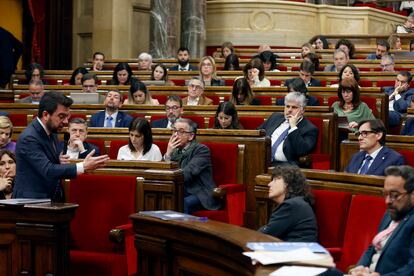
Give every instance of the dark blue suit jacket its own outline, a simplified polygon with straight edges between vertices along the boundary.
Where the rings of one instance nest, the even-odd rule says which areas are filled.
[[[397,227],[389,238],[384,247],[376,266],[375,271],[385,276],[398,275],[414,275],[414,208],[412,208],[410,212],[402,219]],[[370,245],[359,261],[358,265],[369,266],[371,262],[372,257],[375,253],[375,248],[371,245]],[[386,212],[380,224],[378,231],[379,232],[385,229],[389,226],[391,219],[388,212]]]
[[[79,153],[79,159],[84,159],[94,148],[95,150],[95,152],[93,156],[98,156],[100,155],[100,151],[98,147],[95,145],[87,142],[83,142],[84,148],[85,148],[85,152],[81,153]],[[64,143],[62,140],[58,145],[58,151],[59,153],[63,152],[63,149]]]
[[[283,145],[283,151],[289,163],[296,165],[298,165],[299,157],[304,156],[312,152],[316,145],[318,134],[318,128],[314,126],[311,122],[304,118],[297,125],[298,129],[289,133]],[[286,120],[283,114],[273,113],[269,119],[257,129],[263,129],[266,131],[266,135],[270,137],[276,129],[278,127]]]
[[[404,129],[401,131],[401,135],[414,135],[414,118],[411,118],[406,121]]]
[[[57,138],[56,134],[52,134],[51,139],[36,118],[19,136],[16,147],[16,172],[15,185],[13,191],[13,198],[44,198],[61,199],[56,197],[56,190],[62,179],[69,178],[76,178],[77,172],[75,164],[60,164],[59,155],[57,148]],[[52,145],[54,142],[55,148]]]
[[[317,86],[317,87],[321,86],[321,84],[319,80],[312,78],[310,80],[310,84],[309,82],[308,86],[313,86],[311,87]],[[290,83],[294,80],[296,79],[294,78],[292,79],[286,80],[285,85],[287,87],[288,87]]]
[[[115,123],[115,127],[129,127],[130,124],[133,119],[131,116],[123,112],[119,111],[118,112],[117,117]],[[105,115],[105,111],[101,111],[91,116],[90,125],[90,127],[104,127]]]
[[[388,166],[395,165],[405,165],[405,160],[403,156],[397,152],[385,146],[380,150],[380,151],[376,157],[372,162],[366,174],[373,175],[384,176],[384,171]],[[364,151],[360,151],[352,156],[348,166],[343,170],[346,172],[353,173],[357,173],[367,153]]]
[[[199,68],[190,64],[189,66],[189,70],[187,71],[197,71],[198,69]],[[169,68],[170,71],[178,71],[179,65],[175,65],[175,66]]]
[[[409,89],[401,94],[400,93],[401,97],[399,100],[396,101],[395,100],[393,105],[394,111],[401,113],[405,113],[407,112],[407,108],[410,106],[412,97],[414,96],[414,89],[412,88],[411,88]],[[394,90],[394,87],[388,87],[384,89],[384,90],[387,95],[391,95]]]
[[[156,120],[151,123],[151,126],[154,128],[166,128],[168,125],[168,118],[164,118],[162,119]]]

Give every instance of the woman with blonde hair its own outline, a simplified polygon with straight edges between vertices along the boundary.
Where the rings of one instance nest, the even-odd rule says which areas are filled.
[[[389,45],[390,43],[390,48],[393,50],[402,50],[402,46],[400,36],[397,34],[391,34],[388,39]]]
[[[223,86],[225,85],[224,80],[219,79],[216,74],[216,65],[214,59],[210,56],[205,56],[201,58],[199,65],[199,75],[200,79],[204,81],[205,86]]]
[[[0,150],[8,150],[15,153],[16,143],[10,140],[13,132],[13,125],[9,118],[5,116],[0,116]]]

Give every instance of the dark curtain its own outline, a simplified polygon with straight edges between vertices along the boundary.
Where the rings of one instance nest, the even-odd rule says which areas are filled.
[[[35,62],[40,64],[44,66],[45,65],[46,35],[46,0],[28,0],[28,7],[34,23],[31,52],[31,62]]]

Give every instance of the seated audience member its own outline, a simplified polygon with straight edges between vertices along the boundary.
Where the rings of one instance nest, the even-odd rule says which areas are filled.
[[[8,150],[0,150],[0,199],[11,199],[14,185],[14,181],[16,174],[16,158],[14,153]]]
[[[132,120],[131,116],[119,110],[122,105],[122,96],[119,91],[112,90],[107,93],[104,103],[105,107],[105,111],[101,111],[91,116],[90,123],[90,127],[104,127],[108,128],[121,127],[128,127]]]
[[[182,100],[184,106],[185,105],[213,105],[213,100],[204,96],[204,82],[200,79],[198,77],[194,77],[189,81],[188,88],[188,96],[186,97]]]
[[[352,42],[347,39],[339,39],[335,45],[335,50],[340,49],[344,50],[344,51],[347,55],[349,59],[350,59],[354,58],[355,48],[354,44]]]
[[[164,156],[164,161],[173,161],[177,162],[182,170],[184,178],[184,213],[189,214],[201,209],[215,210],[219,209],[220,205],[212,195],[213,190],[216,186],[213,179],[210,151],[207,146],[200,144],[196,141],[197,124],[190,120],[181,118],[174,123],[173,132],[168,144],[166,152]]]
[[[298,167],[290,165],[277,165],[272,172],[272,181],[268,184],[269,190],[269,198],[277,204],[271,215],[267,224],[259,229],[260,232],[279,238],[286,242],[317,242],[318,238],[317,225],[316,218],[312,208],[314,201],[304,175]]]
[[[355,65],[351,64],[347,64],[341,69],[338,75],[339,79],[338,83],[330,85],[330,87],[334,87],[335,88],[339,87],[339,83],[346,79],[351,79],[359,83],[360,79],[360,74],[358,69]]]
[[[277,69],[276,56],[270,51],[264,51],[258,55],[258,58],[263,62],[264,70],[267,71],[275,72],[279,72],[280,70]]]
[[[128,63],[124,62],[119,62],[116,66],[113,73],[112,79],[110,82],[111,85],[130,85],[131,81],[131,78],[133,78],[133,73]]]
[[[205,86],[224,86],[225,84],[224,80],[218,78],[216,74],[216,65],[214,59],[210,56],[205,56],[201,58],[199,65],[199,78],[204,82]]]
[[[361,121],[358,126],[358,130],[355,134],[357,135],[359,143],[360,151],[354,154],[344,171],[347,172],[352,173],[384,176],[384,171],[388,166],[395,165],[401,165],[405,164],[405,160],[403,156],[397,152],[385,146],[386,133],[386,129],[382,121],[378,119],[374,120]]]
[[[150,91],[149,91],[144,83],[136,79],[132,79],[128,97],[128,99],[125,99],[124,104],[138,104],[155,105],[159,105],[159,103],[157,99],[152,99]]]
[[[146,70],[150,71],[151,70],[152,62],[152,56],[149,54],[145,52],[142,52],[138,57],[138,70]]]
[[[243,71],[244,73],[244,78],[245,78],[249,81],[249,85],[252,87],[270,87],[270,81],[266,78],[265,77],[265,72],[263,62],[258,58],[253,58],[246,64]]]
[[[221,57],[225,59],[231,54],[234,54],[235,51],[232,42],[226,41],[221,46]]]
[[[301,56],[302,58],[309,53],[315,53],[315,50],[310,43],[306,43],[302,45]]]
[[[8,117],[4,116],[0,116],[0,150],[8,150],[15,153],[16,143],[11,140],[12,135],[13,131],[13,125],[11,121]]]
[[[93,62],[92,71],[99,71],[103,70],[103,67],[105,59],[105,55],[101,52],[95,52],[93,55]]]
[[[315,67],[313,63],[308,61],[303,61],[300,65],[299,77],[303,80],[306,86],[307,87],[312,86],[321,86],[321,85],[320,81],[312,77],[315,71]],[[295,79],[290,79],[285,82],[285,86],[289,86],[289,83],[293,81]]]
[[[312,96],[308,96],[308,90],[302,78],[295,78],[290,81],[287,87],[287,91],[290,92],[298,92],[302,94],[306,97],[307,104],[305,105],[310,106],[320,106],[320,104],[317,98]],[[276,100],[276,105],[284,105],[284,98],[280,98]]]
[[[382,55],[380,66],[382,70],[382,71],[387,72],[395,72],[395,67],[394,69],[395,63],[395,61],[392,55],[384,55],[383,57]]]
[[[68,155],[68,159],[84,159],[92,150],[96,150],[93,156],[99,156],[100,154],[99,148],[95,145],[84,141],[87,139],[88,130],[87,123],[84,119],[80,118],[72,118],[68,125],[68,132],[70,136],[67,146],[66,153],[63,153],[63,155]],[[63,152],[65,146],[62,140],[58,145],[58,152]]]
[[[407,18],[406,22],[402,25],[397,26],[396,33],[412,33],[414,30],[414,15],[412,12]]]
[[[308,42],[317,50],[328,49],[329,49],[329,44],[326,38],[327,37],[320,35],[322,36],[318,36],[313,40]]]
[[[29,88],[30,96],[24,98],[19,100],[18,102],[21,103],[28,103],[37,104],[39,103],[41,98],[44,94],[45,93],[44,88],[43,82],[40,80],[31,80],[29,84]]]
[[[224,66],[224,70],[229,70],[231,71],[240,70],[239,59],[239,57],[235,54],[231,54],[226,57]]]
[[[310,154],[315,147],[318,135],[318,128],[313,125],[310,121],[303,117],[306,106],[306,96],[298,92],[290,92],[285,97],[285,103],[284,114],[277,113],[273,113],[268,120],[258,128],[265,130],[267,136],[271,137],[272,147],[271,156],[272,164],[289,163],[295,165],[299,165],[299,158],[306,155]]]
[[[335,113],[340,117],[346,117],[348,122],[348,128],[353,131],[355,131],[361,121],[374,120],[375,118],[371,110],[368,105],[360,100],[360,90],[358,84],[353,78],[347,78],[343,79],[339,85],[338,91],[338,95],[339,101],[334,102],[332,106]]]
[[[238,77],[235,81],[233,85],[232,92],[232,94],[230,98],[230,102],[231,102],[235,105],[261,105],[260,100],[259,100],[255,98],[251,88],[247,79],[243,77]]]
[[[176,65],[170,68],[169,70],[174,71],[195,71],[199,69],[197,67],[190,64],[190,52],[188,48],[184,47],[180,47],[177,52],[177,57],[178,65]]]
[[[320,69],[320,65],[319,56],[315,53],[309,53],[304,56],[303,61],[308,61],[314,64],[315,68],[315,71],[319,71]]]
[[[164,81],[166,86],[167,85],[169,86],[173,86],[175,85],[172,81],[168,80],[168,72],[167,67],[163,64],[156,64],[155,66],[154,64],[151,74],[151,80],[160,81]]]
[[[36,63],[30,63],[25,72],[26,82],[24,83],[28,84],[32,81],[42,81],[42,79],[44,76],[44,71],[41,65]],[[45,83],[44,80],[43,83]]]
[[[69,81],[69,84],[72,85],[81,85],[82,83],[82,79],[84,75],[88,74],[88,70],[86,68],[82,67],[77,67],[73,72]]]
[[[165,106],[166,116],[166,118],[153,121],[151,124],[153,128],[167,128],[171,129],[177,119],[181,118],[182,115],[184,111],[183,110],[183,103],[181,98],[177,95],[170,95],[172,96],[168,96]]]
[[[346,52],[343,50],[339,48],[340,49],[336,49],[333,55],[334,59],[334,64],[332,65],[325,66],[325,67],[324,71],[329,72],[339,72],[347,63],[348,65],[349,58]]]
[[[411,105],[411,100],[414,95],[414,89],[409,87],[412,80],[412,76],[410,72],[406,71],[400,71],[397,76],[394,87],[390,87],[384,88],[384,92],[389,96],[389,126],[392,127],[399,126],[400,122],[401,116],[407,112],[407,108]]]
[[[240,129],[242,128],[239,121],[238,116],[237,110],[235,106],[232,102],[228,101],[224,101],[226,102],[221,102],[218,106],[215,116],[214,127],[214,129]]]
[[[83,92],[88,93],[96,93],[98,86],[97,88],[98,79],[96,75],[94,74],[89,74],[89,73],[83,75],[81,81]]]
[[[390,55],[389,51],[390,49],[390,45],[387,41],[383,40],[379,40],[378,42],[377,40],[376,53],[370,54],[368,55],[366,59],[369,60],[375,60],[380,59],[385,55]]]
[[[388,39],[388,43],[390,44],[390,49],[395,50],[393,51],[398,50],[396,51],[402,50],[401,38],[400,37],[398,34],[391,34]]]
[[[145,118],[141,118],[137,117],[131,123],[129,127],[129,137],[128,144],[120,148],[118,152],[117,160],[134,160],[157,161],[162,161],[162,156],[159,147],[155,144],[153,142],[151,127],[149,123]]]
[[[271,47],[267,44],[261,44],[258,49],[258,54],[259,54],[265,51],[272,51]]]

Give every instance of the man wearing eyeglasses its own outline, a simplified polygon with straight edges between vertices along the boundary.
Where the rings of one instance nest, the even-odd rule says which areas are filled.
[[[161,119],[153,121],[151,124],[153,128],[167,128],[171,129],[176,120],[180,118],[183,113],[183,105],[182,101],[180,97],[176,95],[171,95],[173,96],[168,96],[165,106],[166,116],[166,118]]]
[[[193,77],[189,82],[188,87],[188,96],[183,99],[183,105],[212,105],[213,103],[212,99],[208,98],[204,96],[204,81],[197,77]]]
[[[164,156],[164,161],[174,161],[178,163],[183,172],[184,178],[184,212],[190,214],[200,209],[217,210],[220,206],[219,202],[213,198],[212,194],[213,190],[216,186],[213,179],[210,151],[207,146],[200,144],[196,141],[197,124],[189,119],[180,118],[176,120],[173,127],[173,132],[168,144],[166,152]]]
[[[358,130],[355,134],[357,135],[359,143],[360,151],[352,156],[348,166],[345,168],[345,172],[361,174],[376,175],[383,176],[386,168],[392,165],[405,165],[405,160],[403,156],[397,152],[385,146],[386,129],[382,121],[378,119],[374,120],[370,120],[359,122]]]
[[[265,130],[267,136],[271,137],[271,142],[272,146],[271,155],[272,164],[289,163],[295,165],[299,165],[299,158],[310,154],[315,147],[318,135],[318,128],[313,125],[310,121],[303,117],[306,105],[306,98],[304,94],[297,92],[290,92],[285,98],[285,103],[284,114],[275,113],[263,124],[258,128]]]
[[[400,126],[400,121],[402,114],[407,113],[407,109],[410,105],[412,99],[414,95],[414,89],[410,88],[410,84],[412,80],[412,74],[407,71],[400,71],[397,76],[394,87],[383,88],[385,92],[389,97],[389,126],[391,127]]]
[[[390,55],[383,55],[381,59],[380,66],[383,72],[393,72],[395,71],[394,66],[395,68],[395,62],[394,58]]]

